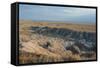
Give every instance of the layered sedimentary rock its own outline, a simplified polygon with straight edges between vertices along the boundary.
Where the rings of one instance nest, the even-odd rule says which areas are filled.
[[[78,50],[78,48],[83,51],[93,51],[91,50],[95,51],[96,46],[95,48],[96,42],[95,44],[96,40],[96,36],[95,32],[83,32],[75,31],[67,29],[57,28],[41,27],[32,27],[29,29],[33,30],[33,33],[36,33],[41,34],[47,36],[55,37],[59,37],[65,40],[66,43],[71,43],[71,42],[75,43],[73,44],[75,48],[77,48]],[[72,47],[71,44],[65,44],[65,46],[68,45]]]

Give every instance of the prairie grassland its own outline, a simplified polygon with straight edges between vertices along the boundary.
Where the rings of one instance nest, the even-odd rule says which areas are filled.
[[[84,60],[81,58],[81,54],[75,54],[71,51],[69,50],[65,50],[67,49],[63,46],[65,42],[64,40],[58,37],[52,37],[46,36],[39,34],[32,33],[31,30],[28,29],[31,27],[40,27],[45,26],[51,28],[60,28],[69,29],[82,32],[95,32],[95,25],[86,25],[72,24],[58,23],[60,24],[54,23],[39,22],[25,21],[19,21],[19,36],[20,40],[19,53],[19,62],[20,64],[35,63],[39,63],[54,62],[72,61]],[[96,59],[94,55],[95,55],[95,53],[91,55],[90,58],[92,59]],[[83,55],[82,57],[84,58]]]
[[[50,23],[44,22],[40,22],[26,21],[20,21],[21,28],[22,27],[28,27],[33,26],[37,26],[41,27],[42,26],[46,26],[52,28],[62,28],[69,29],[77,31],[80,31],[85,32],[83,31],[88,32],[95,32],[96,30],[96,25],[90,24],[78,24],[64,23],[58,23],[54,22]],[[27,22],[28,22],[28,23],[27,24]]]

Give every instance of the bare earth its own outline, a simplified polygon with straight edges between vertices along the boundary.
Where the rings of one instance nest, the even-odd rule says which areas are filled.
[[[60,37],[52,36],[51,34],[45,35],[47,34],[43,35],[42,33],[44,32],[40,33],[38,33],[34,30],[31,30],[30,27],[47,27],[51,29],[54,28],[60,29],[64,28],[62,29],[67,29],[79,32],[87,32],[94,33],[96,32],[96,28],[95,25],[90,25],[74,24],[59,23],[53,22],[55,23],[41,22],[25,21],[21,21],[23,20],[19,21],[19,36],[20,40],[19,51],[19,60],[20,64],[33,63],[38,63],[55,62],[71,61],[86,60],[95,60],[96,58],[96,54],[94,50],[92,51],[85,52],[84,50],[82,51],[77,47],[76,46],[75,42],[73,41],[68,41],[70,40],[67,41],[64,39]],[[69,46],[73,46],[72,47],[68,49],[65,49]],[[71,50],[71,48],[74,48],[74,49]],[[43,30],[44,29],[40,30],[43,31]],[[74,50],[75,49],[77,50]]]

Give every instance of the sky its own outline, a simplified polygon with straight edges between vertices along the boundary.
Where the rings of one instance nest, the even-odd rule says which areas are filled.
[[[69,22],[73,23],[88,24],[95,24],[96,22],[96,9],[90,8],[85,8],[71,7],[65,7],[51,6],[46,6],[36,5],[32,5],[20,4],[19,7],[19,19],[21,20],[25,20],[40,21],[55,22],[63,22],[68,23]]]

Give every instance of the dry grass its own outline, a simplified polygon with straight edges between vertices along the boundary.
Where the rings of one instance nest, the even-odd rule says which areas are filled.
[[[54,62],[70,61],[73,61],[82,60],[80,54],[74,54],[70,51],[65,51],[65,48],[63,46],[64,40],[60,38],[49,37],[40,35],[41,34],[35,34],[31,33],[31,32],[28,28],[32,26],[47,26],[51,28],[62,28],[74,30],[79,31],[94,32],[95,32],[95,25],[81,25],[71,24],[67,24],[63,23],[63,24],[58,23],[60,24],[53,23],[55,24],[51,24],[44,22],[41,23],[41,22],[24,21],[23,21],[20,21],[19,25],[20,23],[19,33],[21,34],[19,35],[20,41],[20,43],[22,47],[19,48],[19,62],[20,64],[33,63],[39,63]],[[44,48],[44,45],[48,44],[46,43],[49,42],[50,44],[51,45],[47,48]]]
[[[49,37],[45,37],[37,35],[34,35],[33,33],[33,39],[32,36],[30,41],[27,35],[26,36],[22,35],[24,37],[20,37],[22,41],[21,44],[22,42],[22,48],[20,48],[20,52],[19,59],[21,64],[28,63],[42,63],[51,62],[55,62],[68,61],[81,60],[80,56],[75,54],[75,55],[71,53],[73,52],[69,51],[65,51],[64,47],[62,46],[64,41],[61,39],[55,38],[57,39]],[[51,44],[51,47],[47,48],[43,48],[43,44],[44,46],[48,40]],[[60,42],[62,43],[59,43]]]
[[[52,55],[46,55],[34,53],[25,52],[21,52],[23,53],[20,53],[19,60],[20,60],[20,64],[34,63],[40,63],[53,62],[57,62],[70,61],[76,61],[81,59],[79,55],[73,55],[69,52],[65,53],[67,54],[59,57],[59,55],[54,56]]]
[[[93,25],[89,24],[91,25],[79,24],[73,24],[69,23],[71,24],[67,23],[59,23],[59,24],[55,22],[50,23],[44,22],[40,22],[26,21],[20,21],[21,22],[20,25],[23,25],[21,27],[25,26],[24,27],[37,26],[45,26],[53,28],[61,28],[69,29],[77,31],[80,31],[85,32],[83,31],[88,32],[95,32],[96,30],[96,25]],[[28,22],[28,23],[27,24],[27,22]],[[53,23],[53,24],[52,25],[52,23]],[[59,26],[60,27],[58,27],[58,26]]]

